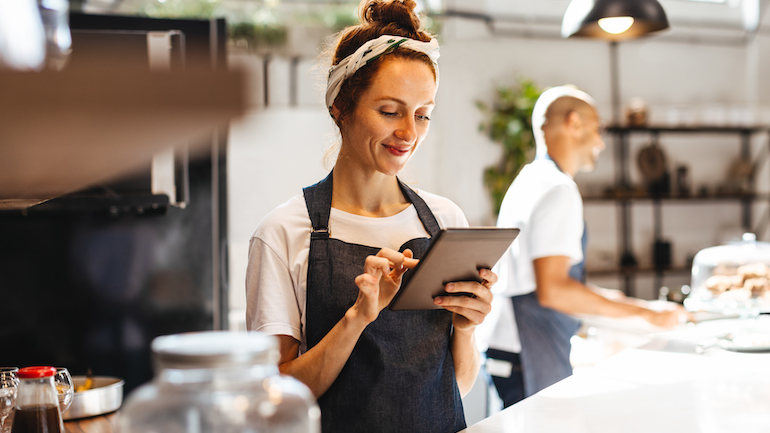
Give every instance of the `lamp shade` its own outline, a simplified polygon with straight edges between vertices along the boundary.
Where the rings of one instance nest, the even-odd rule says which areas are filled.
[[[612,40],[632,39],[653,32],[669,28],[668,20],[664,10],[657,0],[572,0],[564,14],[561,33],[566,38],[574,36],[600,38]]]

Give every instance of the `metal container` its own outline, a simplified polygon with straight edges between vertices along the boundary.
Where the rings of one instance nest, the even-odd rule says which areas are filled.
[[[91,389],[79,392],[75,392],[72,403],[68,410],[63,413],[63,419],[67,420],[83,418],[101,415],[116,411],[122,405],[124,381],[120,378],[101,376],[96,376],[92,378],[93,384]],[[74,388],[84,384],[86,380],[86,376],[73,376]]]

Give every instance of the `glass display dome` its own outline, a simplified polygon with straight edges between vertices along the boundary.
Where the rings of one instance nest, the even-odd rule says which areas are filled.
[[[705,310],[723,313],[755,316],[764,311],[770,311],[770,243],[756,241],[755,234],[745,233],[742,241],[703,249],[694,256],[691,283],[692,293],[685,301],[685,307],[691,311]]]

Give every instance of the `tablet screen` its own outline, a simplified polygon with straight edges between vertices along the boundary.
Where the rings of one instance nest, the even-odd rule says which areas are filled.
[[[520,230],[515,228],[474,227],[476,228],[455,228],[442,230],[433,239],[427,252],[414,269],[407,271],[413,274],[405,283],[388,306],[390,310],[409,310],[442,309],[433,303],[433,298],[447,294],[443,289],[447,283],[462,281],[480,281],[479,270],[483,268],[491,269],[508,249]]]

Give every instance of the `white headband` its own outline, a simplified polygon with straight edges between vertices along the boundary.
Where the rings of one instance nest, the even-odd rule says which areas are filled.
[[[344,81],[361,68],[382,55],[399,47],[403,47],[426,54],[434,64],[436,75],[436,83],[438,87],[438,68],[437,61],[439,57],[439,46],[437,41],[434,37],[430,42],[424,42],[400,36],[384,35],[366,42],[353,53],[342,60],[331,68],[328,79],[326,95],[326,105],[330,111]]]

